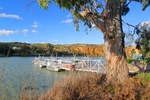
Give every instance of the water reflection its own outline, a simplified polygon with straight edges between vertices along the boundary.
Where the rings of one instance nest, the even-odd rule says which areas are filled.
[[[39,92],[39,93],[43,93],[50,89],[54,83],[56,81],[63,78],[65,76],[69,74],[68,72],[53,72],[46,69],[44,69],[37,67],[32,64],[34,57],[0,57],[0,100],[6,93],[6,97],[5,100],[15,100],[19,99],[19,97],[22,91],[33,91],[35,90]],[[98,57],[97,59],[99,59]]]
[[[0,94],[0,98],[5,94],[7,94],[6,99],[7,100],[12,100],[12,97],[15,100],[20,97],[20,92],[23,90],[32,90],[37,89],[40,93],[43,92],[47,91],[53,84],[56,80],[61,78],[67,74],[65,73],[53,72],[48,70],[39,68],[35,66],[32,63],[32,59],[33,61],[34,57],[4,57],[0,58]]]

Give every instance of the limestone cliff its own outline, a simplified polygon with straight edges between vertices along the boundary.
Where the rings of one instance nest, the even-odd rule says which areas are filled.
[[[104,45],[87,44],[74,44],[68,45],[69,44],[65,45],[55,45],[54,47],[54,51],[59,52],[68,52],[70,54],[78,54],[76,55],[80,54],[85,55],[96,56],[100,56],[104,57],[105,55],[105,49]],[[127,54],[127,58],[128,58],[132,57],[133,53],[140,53],[140,51],[135,48],[137,47],[133,46],[129,46],[125,48],[126,54]]]

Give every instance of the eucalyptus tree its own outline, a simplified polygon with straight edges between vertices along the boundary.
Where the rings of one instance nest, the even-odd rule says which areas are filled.
[[[90,28],[93,26],[103,33],[104,37],[104,42],[106,51],[105,52],[106,56],[107,80],[111,82],[115,82],[122,81],[128,78],[128,67],[126,61],[126,56],[125,52],[124,39],[125,35],[122,29],[122,15],[126,15],[129,10],[129,9],[128,5],[133,1],[139,2],[142,3],[143,7],[142,9],[144,10],[150,3],[149,0],[38,0],[39,5],[46,10],[47,10],[50,4],[52,3],[56,3],[60,8],[68,10],[74,15],[74,22],[76,25],[77,30],[79,27],[78,23],[81,21]]]
[[[146,21],[146,22],[141,23],[136,26],[136,34],[138,35],[138,39],[137,37],[135,44],[136,43],[137,48],[141,50],[143,55],[146,56],[146,53],[150,51],[150,21]]]

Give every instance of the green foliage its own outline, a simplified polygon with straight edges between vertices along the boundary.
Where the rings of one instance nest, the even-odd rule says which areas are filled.
[[[91,26],[92,23],[90,22],[91,23],[87,23],[87,19],[82,17],[79,13],[82,11],[86,10],[87,12],[87,10],[93,13],[97,13],[98,15],[98,8],[104,8],[102,4],[96,1],[92,0],[50,0],[52,1],[48,0],[38,0],[39,5],[44,9],[46,9],[47,11],[49,3],[52,2],[57,4],[61,9],[65,9],[70,11],[74,17],[73,16],[75,27],[76,25],[76,30],[79,31],[79,20],[81,20],[84,24],[85,25],[86,25],[90,28],[92,28],[88,26]],[[102,6],[99,6],[100,5]]]
[[[146,63],[150,62],[150,58],[146,58],[142,61]]]
[[[84,24],[86,26],[91,29],[93,22],[85,17],[80,15],[81,10],[82,11],[85,11],[92,14],[97,15],[94,17],[101,15],[102,15],[102,14],[106,7],[108,1],[104,0],[38,0],[39,5],[44,9],[47,10],[49,6],[50,3],[54,3],[58,5],[61,9],[64,9],[70,11],[74,17],[73,19],[78,20],[77,22],[75,21],[74,20],[76,28],[77,32],[79,29],[79,25],[78,23],[80,19]],[[131,2],[132,1],[122,0],[121,1],[121,15],[126,15],[129,11],[130,10],[128,6]],[[148,6],[150,4],[149,0],[133,0],[141,3],[142,3],[143,7],[142,9],[145,10]]]
[[[128,7],[129,3],[128,4],[127,0],[122,0],[124,1],[123,4],[121,11],[121,13],[123,16],[127,14],[129,12],[130,8]]]
[[[46,43],[44,44],[31,44],[30,47],[32,51],[33,52],[37,54],[45,55],[49,55],[52,54],[54,46],[53,48],[53,45],[49,44],[50,43]]]
[[[50,2],[50,0],[38,0],[39,5],[44,9],[47,10],[48,8],[48,6]]]
[[[0,54],[5,54],[6,50],[7,52],[9,48],[7,44],[0,44]]]
[[[131,58],[127,59],[127,61],[129,64],[133,62],[131,61],[135,61]]]
[[[21,47],[22,48],[18,50],[19,55],[24,56],[28,56],[29,55],[31,50],[29,46],[28,45],[24,45]]]
[[[31,51],[35,51],[39,48],[38,47],[33,45],[29,48],[31,48]]]
[[[39,5],[43,8],[46,9],[48,9],[48,6],[50,2],[54,2],[55,3],[60,7],[64,9],[70,10],[75,9],[77,11],[81,10],[80,9],[81,4],[82,5],[86,5],[85,4],[90,2],[90,0],[50,0],[52,1],[48,0],[38,0]]]
[[[109,92],[115,92],[115,86],[111,84],[108,84],[107,88]]]
[[[145,10],[150,4],[150,0],[134,0],[132,1],[140,2],[142,5],[142,10]]]
[[[150,62],[150,58],[146,58],[142,60],[139,61],[142,62],[146,63]],[[127,58],[127,62],[130,64],[135,60],[131,58],[129,58],[128,60]]]
[[[142,53],[145,57],[146,55],[146,53],[150,51],[150,22],[148,21],[141,23],[136,26],[137,27],[136,30],[136,34],[138,35],[138,39],[137,37],[135,44],[136,42],[136,47],[141,50]]]
[[[14,52],[8,43],[0,43],[0,54],[4,56],[9,56]]]
[[[14,55],[15,56],[29,56],[39,54],[45,55],[49,55],[52,54],[54,46],[53,48],[53,45],[49,44],[50,43],[44,44],[31,44],[16,42],[11,42],[9,43],[0,43],[0,54],[4,56]]]
[[[142,73],[135,76],[144,84],[147,83],[150,83],[150,73]]]
[[[150,0],[141,0],[143,1],[142,4],[142,10],[145,10],[150,4]]]

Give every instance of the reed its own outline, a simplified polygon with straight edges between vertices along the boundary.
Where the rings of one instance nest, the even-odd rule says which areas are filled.
[[[8,94],[7,95],[9,87],[9,82],[4,83],[6,84],[3,83],[4,79],[3,81],[4,74],[6,63],[5,61],[4,65],[1,65],[0,76],[0,100],[5,100]]]
[[[29,68],[28,73],[27,77],[26,75],[26,80],[23,82],[22,83],[20,94],[20,95],[19,99],[22,100],[37,100],[39,96],[39,93],[37,92],[39,92],[37,88],[37,81],[36,77],[32,74],[29,72],[31,72]]]

